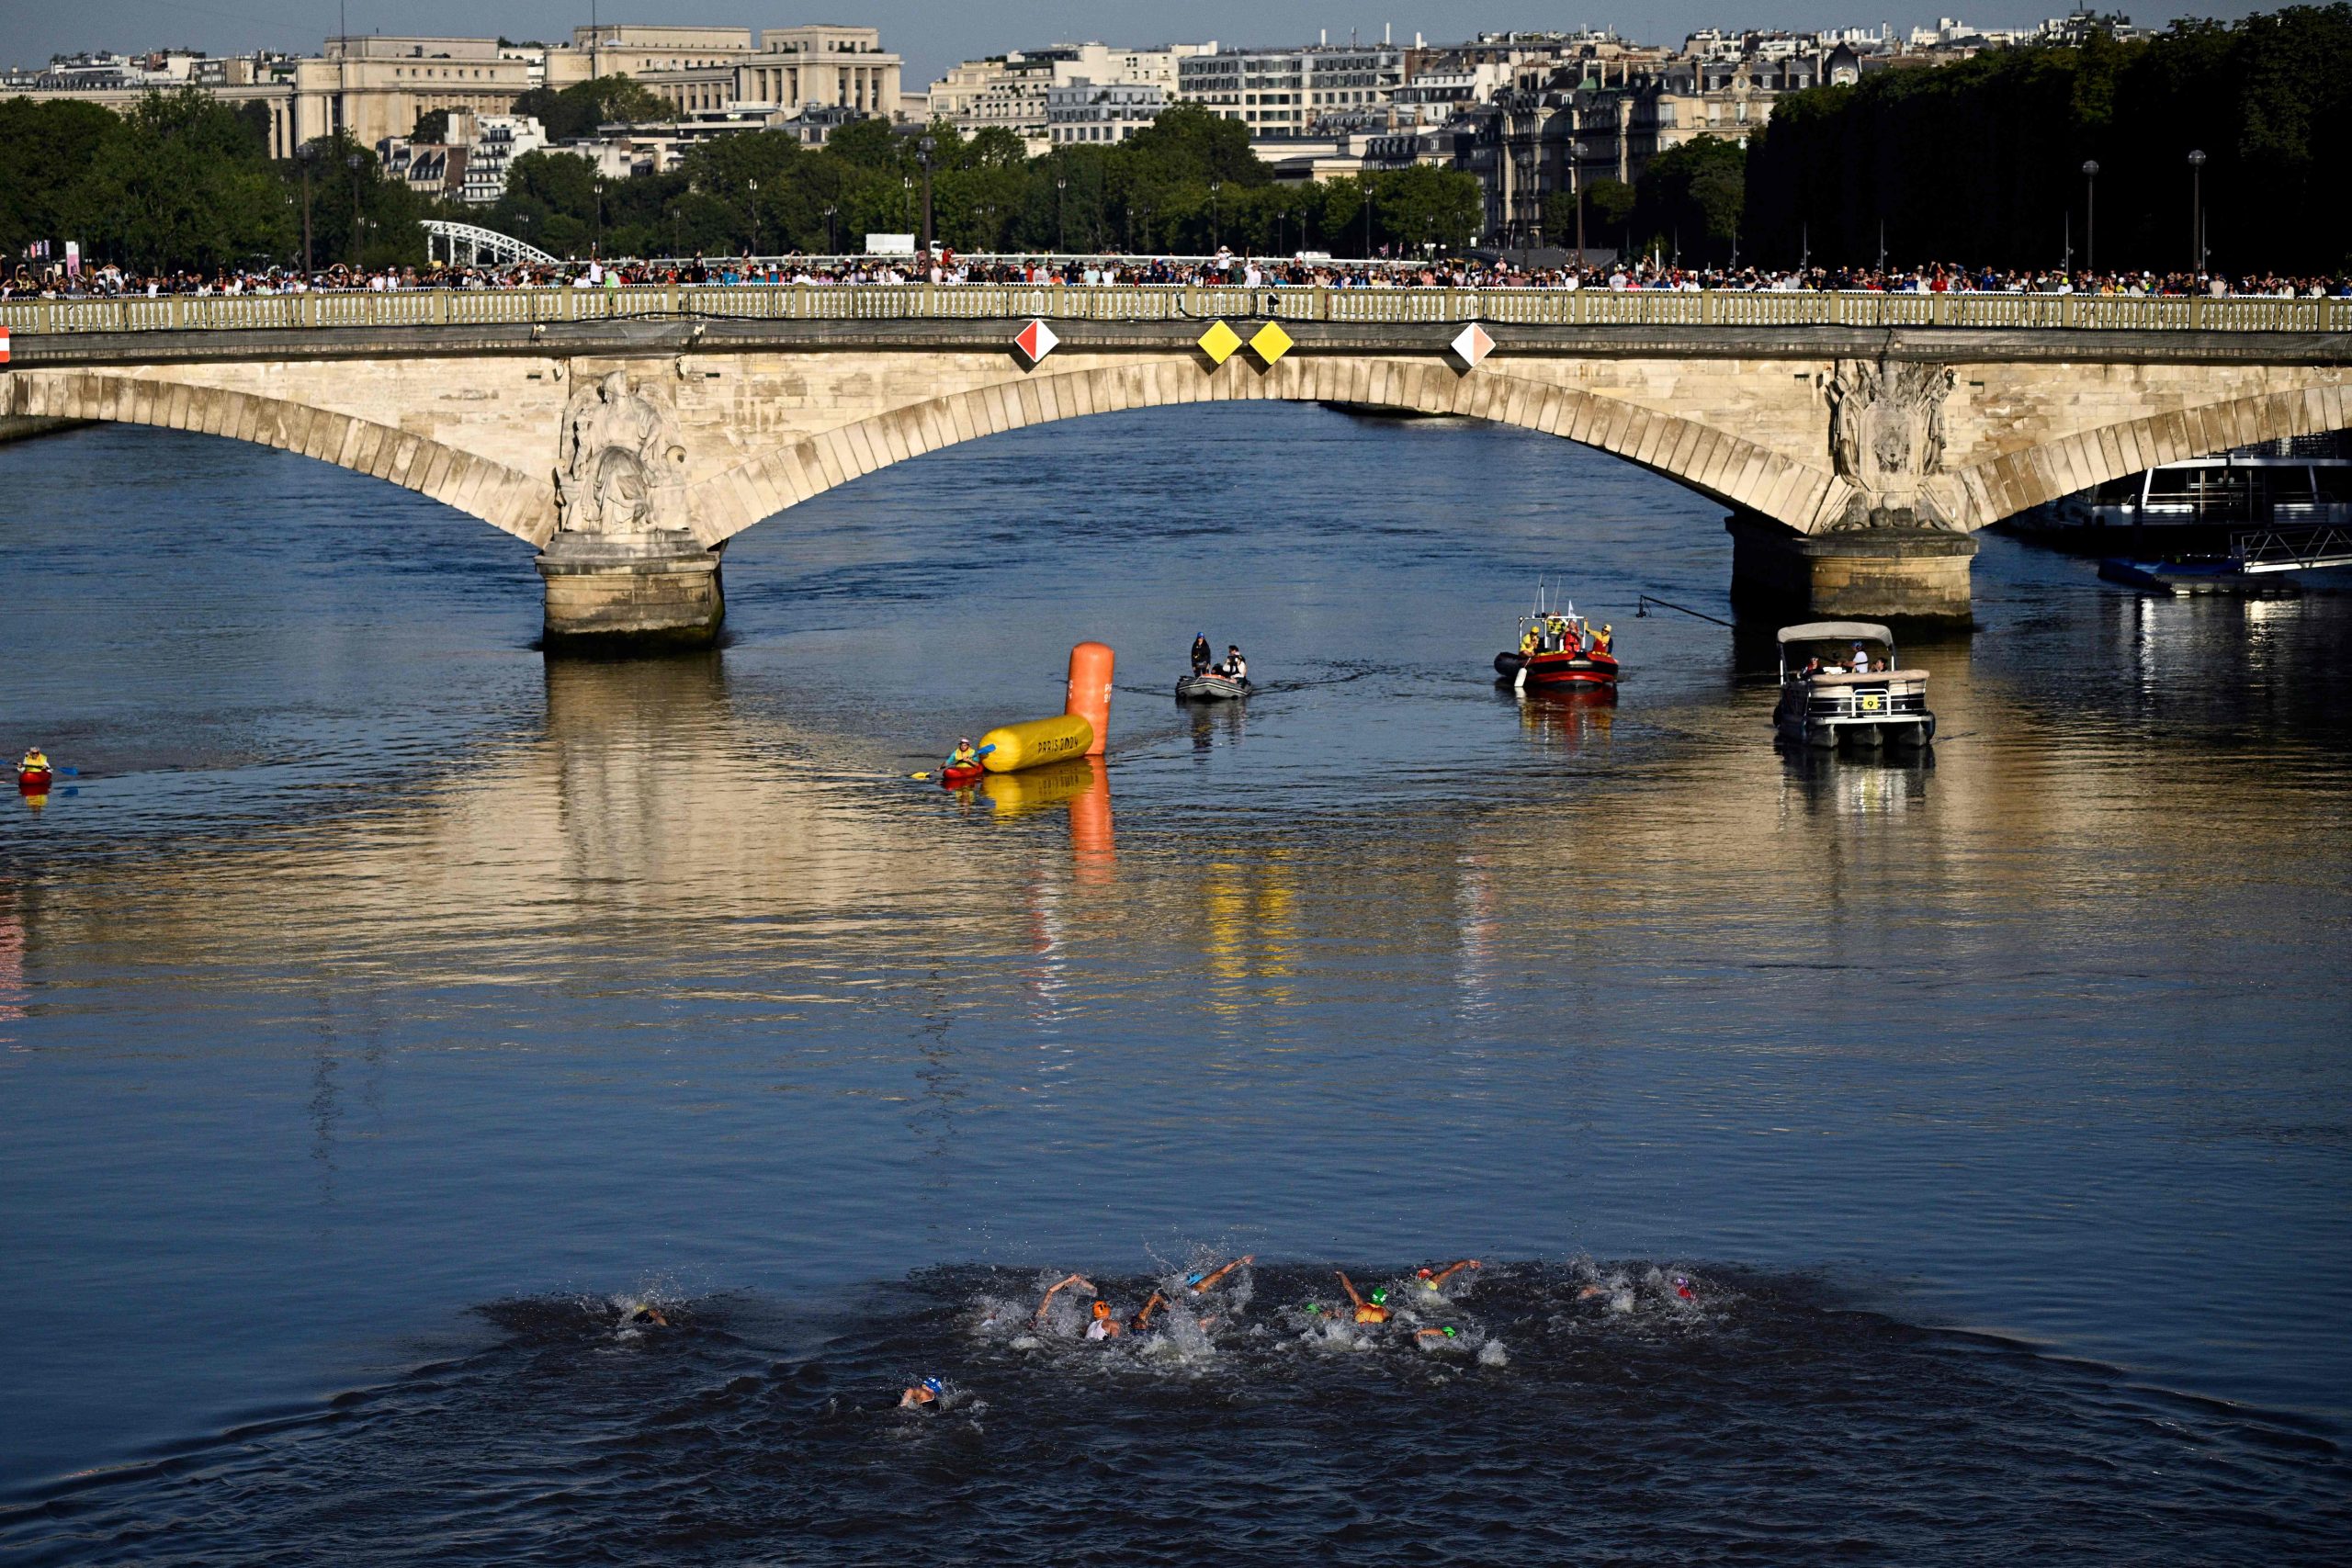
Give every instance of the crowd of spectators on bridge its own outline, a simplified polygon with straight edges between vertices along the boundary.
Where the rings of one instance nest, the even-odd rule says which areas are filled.
[[[1515,265],[1502,258],[1340,260],[1311,255],[1267,259],[1222,252],[1215,256],[967,256],[946,248],[909,256],[618,259],[488,265],[458,264],[362,269],[337,265],[311,272],[277,267],[143,275],[109,265],[36,272],[22,266],[0,279],[0,300],[401,292],[428,289],[618,288],[645,286],[852,287],[929,282],[944,286],[982,283],[1080,287],[1171,285],[1397,288],[1435,288],[1775,292],[1821,291],[2127,297],[2352,298],[2352,272],[2317,276],[1970,267],[1942,263],[1910,268],[1840,266],[1792,269],[1680,265],[1662,257],[1544,267]]]

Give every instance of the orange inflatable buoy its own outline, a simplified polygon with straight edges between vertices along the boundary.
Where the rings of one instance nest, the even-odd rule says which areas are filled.
[[[1092,727],[1092,741],[1085,755],[1097,758],[1103,754],[1107,739],[1109,705],[1114,671],[1114,652],[1110,647],[1095,640],[1075,644],[1069,658],[1066,714],[1085,717]]]

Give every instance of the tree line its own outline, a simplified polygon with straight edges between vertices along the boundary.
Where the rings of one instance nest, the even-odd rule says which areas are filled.
[[[2174,272],[2197,261],[2193,208],[2200,197],[2207,257],[2217,270],[2324,273],[2352,265],[2352,5],[2337,4],[2254,15],[2236,24],[2187,19],[2143,41],[2095,36],[2080,46],[1995,51],[1944,68],[1881,70],[1858,83],[1787,95],[1750,146],[1744,182],[1743,254],[1771,264],[1868,265],[1884,249],[1893,261],[1940,259],[2007,267],[2073,265]]]
[[[312,141],[302,159],[271,159],[266,119],[190,90],[148,97],[125,115],[71,100],[0,100],[0,254],[22,256],[33,241],[77,239],[92,262],[114,261],[142,273],[300,264],[307,212],[313,265],[400,266],[425,261],[423,220],[441,216],[503,231],[557,256],[820,253],[861,250],[867,232],[922,232],[926,168],[935,239],[964,251],[1283,252],[1457,251],[1476,240],[1483,202],[1476,179],[1453,170],[1416,167],[1308,184],[1280,183],[1250,146],[1246,128],[1192,105],[1175,106],[1121,144],[1072,146],[1031,158],[1015,134],[994,129],[966,138],[942,123],[910,136],[879,120],[851,121],[811,149],[788,130],[744,131],[694,146],[672,173],[605,180],[587,158],[553,149],[515,159],[502,199],[487,209],[430,200],[388,175],[376,152],[340,134]],[[607,78],[529,96],[518,107],[551,114],[558,128],[666,118],[671,106],[624,78]],[[417,130],[442,130],[428,114]]]

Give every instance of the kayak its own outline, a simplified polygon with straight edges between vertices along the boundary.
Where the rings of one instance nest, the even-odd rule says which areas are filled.
[[[20,790],[28,793],[47,791],[51,787],[54,776],[52,771],[44,769],[28,771],[21,770],[16,774]]]
[[[1254,689],[1246,676],[1238,680],[1211,672],[1186,676],[1180,679],[1175,687],[1175,695],[1179,700],[1215,701],[1244,698]]]
[[[1527,655],[1509,651],[1496,655],[1494,666],[1499,678],[1516,682],[1523,669],[1528,686],[1590,685],[1614,686],[1619,677],[1618,661],[1609,653],[1557,650]]]
[[[968,765],[944,768],[939,775],[944,787],[954,788],[966,786],[977,782],[984,775],[985,768],[980,764],[976,763]]]

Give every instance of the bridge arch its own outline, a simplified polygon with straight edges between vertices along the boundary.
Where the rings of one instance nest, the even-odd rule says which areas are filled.
[[[285,450],[379,479],[428,496],[527,542],[543,543],[554,523],[550,483],[480,456],[388,425],[294,400],[226,389],[104,371],[25,372],[7,378],[6,412],[18,415],[148,425],[211,434]]]
[[[2086,429],[2041,445],[1996,456],[1960,470],[1954,477],[1967,499],[1970,528],[1979,528],[2075,492],[2168,463],[2207,457],[2233,448],[2298,436],[2323,434],[2352,427],[2352,392],[2341,384],[2307,387],[2221,400]]]
[[[877,469],[942,448],[1012,430],[1092,414],[1190,403],[1248,400],[1357,403],[1404,412],[1469,416],[1552,434],[1613,454],[1716,500],[1809,531],[1815,517],[1843,511],[1847,481],[1724,430],[1587,391],[1513,376],[1491,366],[1469,376],[1426,358],[1322,355],[1290,357],[1262,367],[1238,355],[1210,375],[1188,357],[1136,358],[1037,372],[904,405],[774,447],[697,486],[703,540],[713,546],[802,502]]]

